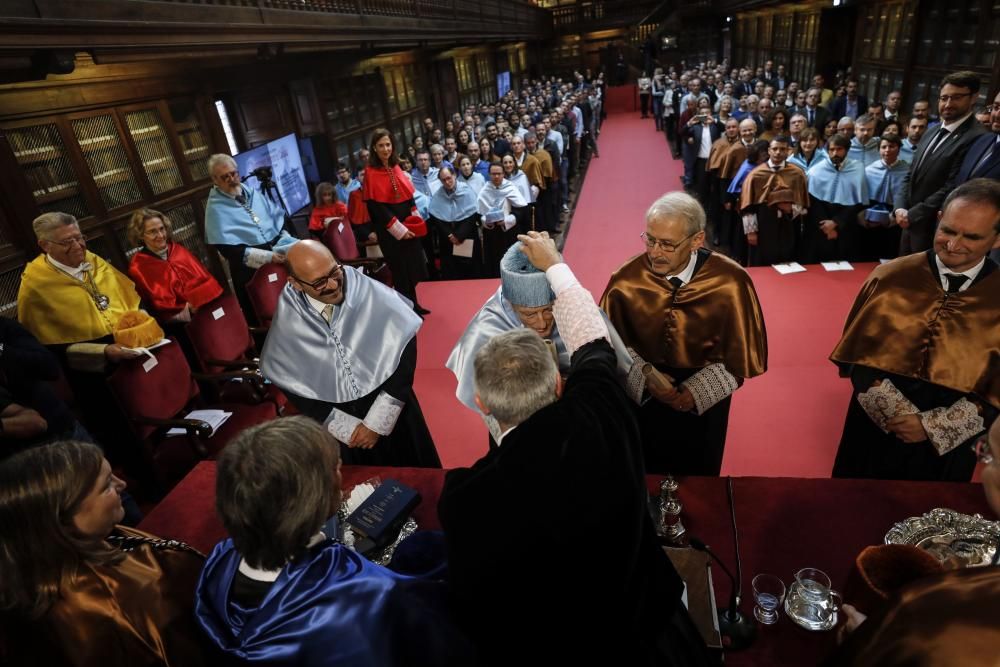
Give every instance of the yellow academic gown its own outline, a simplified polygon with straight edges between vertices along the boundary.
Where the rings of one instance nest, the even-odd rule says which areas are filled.
[[[17,319],[44,345],[68,344],[95,340],[112,334],[114,326],[123,313],[139,309],[140,299],[131,280],[100,257],[88,251],[85,260],[94,267],[92,272],[93,282],[77,280],[52,265],[43,253],[26,266],[19,289],[17,304]],[[105,311],[98,310],[87,284],[93,285],[97,292],[108,297],[110,304]]]

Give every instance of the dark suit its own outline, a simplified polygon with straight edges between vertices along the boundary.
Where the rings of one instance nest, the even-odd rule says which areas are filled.
[[[706,130],[710,133],[710,143],[714,144],[721,136],[720,125],[716,122],[709,125],[699,124],[689,128],[685,128],[685,135],[693,140],[693,144],[687,144],[685,152],[685,165],[691,178],[690,185],[696,193],[703,206],[707,209],[709,205],[708,194],[709,179],[706,169],[707,159],[698,157],[703,135]]]
[[[801,111],[806,117],[808,126],[818,128],[822,137],[822,130],[831,117],[830,111],[824,107],[817,105],[814,111],[814,115],[813,122],[809,122],[809,106],[804,107]]]
[[[971,145],[987,130],[971,115],[951,133],[931,155],[924,157],[929,148],[935,145],[939,132],[943,132],[943,125],[923,137],[914,154],[912,167],[904,178],[897,207],[908,209],[909,227],[903,230],[900,248],[900,256],[931,249],[938,212],[949,192],[953,189],[964,158]]]
[[[1000,145],[997,145],[997,139],[999,135],[992,133],[987,133],[976,140],[969,148],[962,163],[955,181],[955,186],[960,185],[974,178],[985,178],[1000,179]],[[992,154],[986,157],[991,150]]]
[[[832,117],[838,120],[846,115],[847,107],[847,98],[845,96],[835,98],[830,104],[830,110]],[[859,94],[857,97],[857,116],[867,113],[869,104],[866,97]]]
[[[733,90],[734,97],[738,100],[741,96],[754,94],[754,85],[750,82],[741,82],[743,81],[735,83]]]

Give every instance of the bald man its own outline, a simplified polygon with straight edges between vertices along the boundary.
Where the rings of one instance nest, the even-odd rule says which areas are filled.
[[[442,467],[412,387],[416,363],[416,333],[423,322],[401,295],[352,267],[339,265],[326,246],[310,239],[294,245],[287,254],[288,281],[283,290],[261,356],[261,370],[266,378],[282,389],[300,412],[322,423],[344,446],[341,451],[343,463],[359,465],[426,467]]]

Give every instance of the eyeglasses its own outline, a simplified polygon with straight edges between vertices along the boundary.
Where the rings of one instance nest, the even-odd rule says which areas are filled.
[[[972,96],[972,93],[956,93],[958,94],[944,95],[940,95],[938,99],[942,102],[946,103],[952,101],[956,101],[962,98]]]
[[[60,241],[53,240],[49,239],[48,242],[58,245],[64,248],[69,248],[75,245],[79,245],[85,247],[87,242],[85,237],[81,235],[70,237]]]
[[[342,267],[338,265],[329,274],[314,281],[310,282],[299,279],[298,277],[292,276],[296,281],[313,289],[314,290],[318,291],[327,285],[330,280],[335,280],[339,283],[343,283],[343,272]]]
[[[229,180],[238,177],[239,173],[237,170],[235,170],[219,174],[219,178],[225,180]]]
[[[166,236],[168,233],[166,228],[162,227],[161,228],[150,230],[146,230],[143,235],[149,237]]]
[[[988,436],[984,435],[973,444],[972,449],[976,456],[978,462],[987,466],[993,464],[996,460],[992,453],[992,450],[988,441]]]
[[[655,246],[667,253],[672,253],[678,250],[688,240],[700,232],[693,233],[685,237],[676,243],[673,243],[656,239],[644,232],[639,235],[645,243],[647,249],[652,250]]]

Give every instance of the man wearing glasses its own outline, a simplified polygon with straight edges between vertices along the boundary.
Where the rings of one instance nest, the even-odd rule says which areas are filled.
[[[978,75],[967,70],[946,75],[941,83],[939,99],[940,125],[924,137],[914,154],[910,170],[904,179],[900,198],[894,213],[894,220],[902,229],[900,255],[925,251],[932,247],[937,215],[950,190],[954,187],[955,177],[969,148],[987,130],[975,119],[972,109],[981,85]]]
[[[996,326],[1000,305],[1000,271],[986,253],[1000,246],[1000,184],[991,179],[975,179],[952,190],[941,212],[932,250],[899,258],[876,268],[861,289],[847,321],[841,341],[830,357],[850,379],[854,390],[833,472],[833,477],[970,481],[977,460],[967,445],[989,427],[1000,411],[1000,375],[996,366],[1000,353],[1000,327]]]
[[[293,245],[287,254],[288,282],[282,293],[261,355],[262,375],[282,389],[300,412],[320,422],[345,446],[341,453],[344,464],[386,466],[441,467],[440,461],[412,387],[416,363],[416,333],[423,321],[400,294],[351,267],[340,266],[327,248],[315,240],[305,240]]]
[[[646,213],[645,252],[627,262],[613,274],[600,303],[634,359],[629,381],[644,385],[645,393],[638,413],[647,472],[687,475],[718,475],[721,468],[732,393],[748,378],[764,373],[767,362],[767,345],[763,317],[753,284],[745,271],[732,260],[704,248],[706,214],[696,199],[682,192],[665,193]]]

